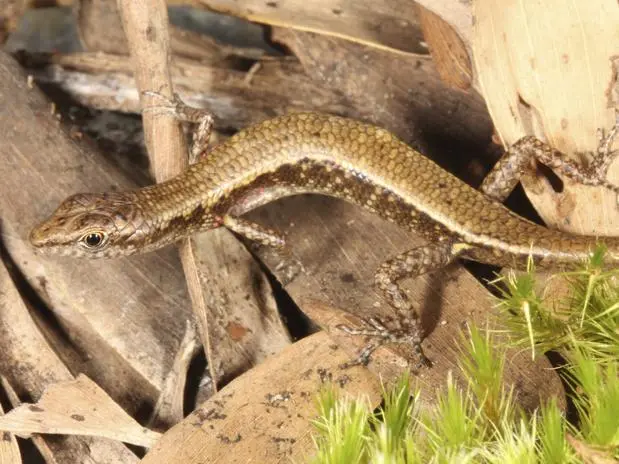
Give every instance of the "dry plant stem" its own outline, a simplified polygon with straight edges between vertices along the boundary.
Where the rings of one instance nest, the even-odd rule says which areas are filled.
[[[164,96],[172,98],[173,92],[169,69],[170,53],[167,9],[164,0],[117,0],[130,51],[136,62],[135,77],[139,91],[153,90]],[[163,114],[151,114],[147,113],[143,114],[144,134],[147,147],[157,181],[161,182],[183,171],[187,165],[187,148],[180,121],[172,116]],[[198,273],[192,249],[191,239],[185,239],[180,246],[180,254],[194,313],[198,321],[200,336],[204,346],[210,375],[216,386],[217,378],[212,361],[212,353],[208,328],[208,321]],[[151,101],[153,97],[140,95],[143,106],[155,103]]]
[[[148,428],[159,431],[164,430],[177,423],[183,419],[183,401],[188,369],[193,358],[200,349],[195,324],[188,320],[186,326],[186,331],[175,358],[173,367],[170,371],[164,383],[164,386],[156,404],[150,420],[148,424]]]
[[[131,53],[135,63],[135,77],[139,91],[152,90],[170,98],[173,96],[169,67],[170,54],[169,39],[167,31],[168,20],[165,2],[161,0],[119,0],[119,6]],[[180,122],[171,116],[159,114],[144,114],[143,119],[146,145],[154,167],[155,178],[160,182],[183,171],[187,165],[187,148]],[[147,96],[141,95],[142,107],[159,103]]]

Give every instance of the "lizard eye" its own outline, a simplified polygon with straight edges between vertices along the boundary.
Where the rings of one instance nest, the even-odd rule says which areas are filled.
[[[82,237],[80,241],[85,246],[90,249],[95,249],[99,248],[104,244],[106,237],[104,233],[100,232],[89,232]]]

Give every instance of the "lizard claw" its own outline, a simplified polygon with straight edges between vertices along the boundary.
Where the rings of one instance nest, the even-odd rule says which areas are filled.
[[[142,109],[143,112],[152,112],[156,114],[169,114],[174,116],[181,120],[188,120],[186,113],[188,108],[192,109],[185,104],[177,93],[174,93],[171,98],[157,92],[149,90],[145,90],[140,93],[144,96],[149,96],[157,99],[161,101],[161,104],[157,105],[151,105],[147,106]]]
[[[368,337],[372,339],[361,351],[357,358],[343,364],[339,367],[343,369],[358,365],[368,365],[372,354],[376,349],[385,344],[390,343],[404,343],[413,347],[414,355],[417,360],[415,366],[415,370],[419,370],[423,367],[429,367],[433,364],[425,355],[421,346],[421,335],[415,324],[411,324],[406,321],[402,321],[395,324],[397,328],[391,328],[386,324],[376,318],[371,318],[363,322],[363,326],[358,328],[353,328],[344,324],[340,324],[336,326],[337,329],[349,335],[355,336],[359,335]]]

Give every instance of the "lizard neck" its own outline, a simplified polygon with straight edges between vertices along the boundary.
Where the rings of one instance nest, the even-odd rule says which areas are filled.
[[[221,226],[221,219],[213,214],[211,206],[219,195],[217,186],[200,175],[200,169],[194,164],[182,174],[162,183],[146,187],[136,191],[136,202],[140,207],[144,223],[144,235],[143,252],[158,248],[200,231],[208,230]]]

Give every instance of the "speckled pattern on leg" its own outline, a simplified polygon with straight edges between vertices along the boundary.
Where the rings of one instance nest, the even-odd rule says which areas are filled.
[[[608,182],[606,177],[609,166],[618,153],[610,151],[608,140],[613,138],[617,131],[613,131],[599,143],[606,149],[599,149],[592,162],[587,166],[583,166],[571,159],[561,152],[552,148],[547,144],[532,136],[525,136],[513,144],[485,178],[479,189],[495,201],[503,202],[511,192],[526,171],[533,168],[532,161],[534,159],[572,180],[583,185],[600,186],[619,194],[619,187],[613,185]]]
[[[283,236],[274,230],[244,219],[226,215],[223,219],[223,225],[230,230],[250,240],[261,244],[267,246],[275,248],[285,248],[285,240]]]
[[[410,313],[414,313],[411,303],[397,283],[401,279],[409,277],[415,277],[444,267],[455,258],[451,240],[418,247],[403,253],[383,263],[375,273],[375,285],[384,295],[387,301],[396,309],[401,320],[410,317]]]
[[[396,311],[396,319],[392,325],[376,319],[371,319],[365,323],[365,327],[353,328],[340,324],[339,329],[351,335],[358,335],[370,337],[371,341],[364,348],[357,359],[344,365],[344,367],[367,363],[372,352],[386,343],[405,343],[411,346],[418,361],[415,368],[432,364],[424,353],[421,345],[424,335],[420,322],[418,313],[413,303],[398,284],[399,280],[410,277],[416,277],[444,267],[465,249],[456,245],[451,241],[443,241],[438,243],[417,247],[383,263],[375,273],[375,285],[381,292],[386,300]]]

